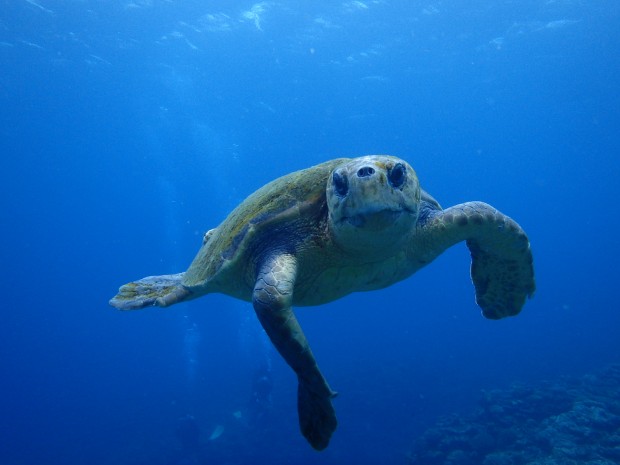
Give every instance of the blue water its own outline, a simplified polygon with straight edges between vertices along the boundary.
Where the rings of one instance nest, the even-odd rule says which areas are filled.
[[[618,290],[620,134],[620,4],[614,0],[386,1],[213,2],[194,0],[4,0],[0,2],[0,303],[0,462],[4,464],[326,464],[405,463],[414,440],[442,415],[472,410],[481,390],[584,374],[620,361]],[[469,200],[485,200],[517,220],[529,234],[533,247],[538,290],[516,319],[486,321],[475,304],[466,246],[458,244],[412,278],[382,291],[353,295],[325,306],[296,311],[324,374],[340,395],[334,402],[340,424],[327,451],[315,453],[297,431],[296,379],[266,339],[249,304],[216,294],[169,309],[122,313],[107,305],[120,284],[143,276],[183,271],[198,250],[203,232],[215,226],[247,195],[275,177],[333,158],[371,153],[396,154],[413,164],[423,185],[444,207]],[[253,411],[253,385],[263,369],[273,385],[258,419]],[[179,439],[182,423],[189,414],[199,432],[198,454]]]

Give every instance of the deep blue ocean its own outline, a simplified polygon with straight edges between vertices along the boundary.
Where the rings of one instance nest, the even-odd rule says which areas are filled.
[[[0,465],[45,464],[138,465],[257,464],[409,464],[415,440],[445,415],[466,415],[475,410],[482,392],[590,375],[620,362],[619,264],[620,128],[620,3],[613,0],[409,0],[297,1],[101,0],[0,0],[0,375]],[[384,290],[354,294],[325,306],[300,308],[296,312],[325,376],[339,395],[334,402],[340,424],[325,452],[315,452],[299,433],[296,407],[297,379],[266,338],[250,304],[216,294],[166,309],[120,312],[107,304],[120,285],[140,277],[184,271],[198,250],[205,231],[218,225],[247,195],[276,177],[332,159],[379,153],[398,155],[414,166],[423,187],[445,207],[471,200],[484,200],[516,220],[529,233],[538,289],[519,316],[494,322],[481,317],[469,276],[470,255],[464,244],[456,245],[411,278]],[[268,378],[259,407],[255,400],[259,378]]]

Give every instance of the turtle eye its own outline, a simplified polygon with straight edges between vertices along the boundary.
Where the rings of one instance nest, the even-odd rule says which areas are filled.
[[[348,192],[348,180],[346,175],[342,175],[337,172],[333,172],[333,185],[337,195],[340,197],[345,197]]]
[[[388,179],[393,188],[398,188],[402,187],[406,180],[406,169],[404,165],[400,163],[398,163],[388,171]]]

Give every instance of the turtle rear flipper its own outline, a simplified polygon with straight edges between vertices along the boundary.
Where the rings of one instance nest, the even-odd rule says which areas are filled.
[[[109,304],[121,310],[131,310],[140,309],[151,306],[166,307],[187,299],[191,293],[187,288],[182,285],[183,273],[169,275],[151,276],[121,286],[117,295],[109,301]]]

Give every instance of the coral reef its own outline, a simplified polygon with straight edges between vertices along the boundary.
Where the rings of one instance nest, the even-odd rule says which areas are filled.
[[[442,419],[415,441],[409,460],[410,465],[614,465],[620,464],[620,365],[615,365],[596,375],[589,375],[579,379],[565,379],[552,383],[545,383],[538,386],[514,386],[506,391],[496,390],[483,392],[477,410],[469,417],[453,416]]]

